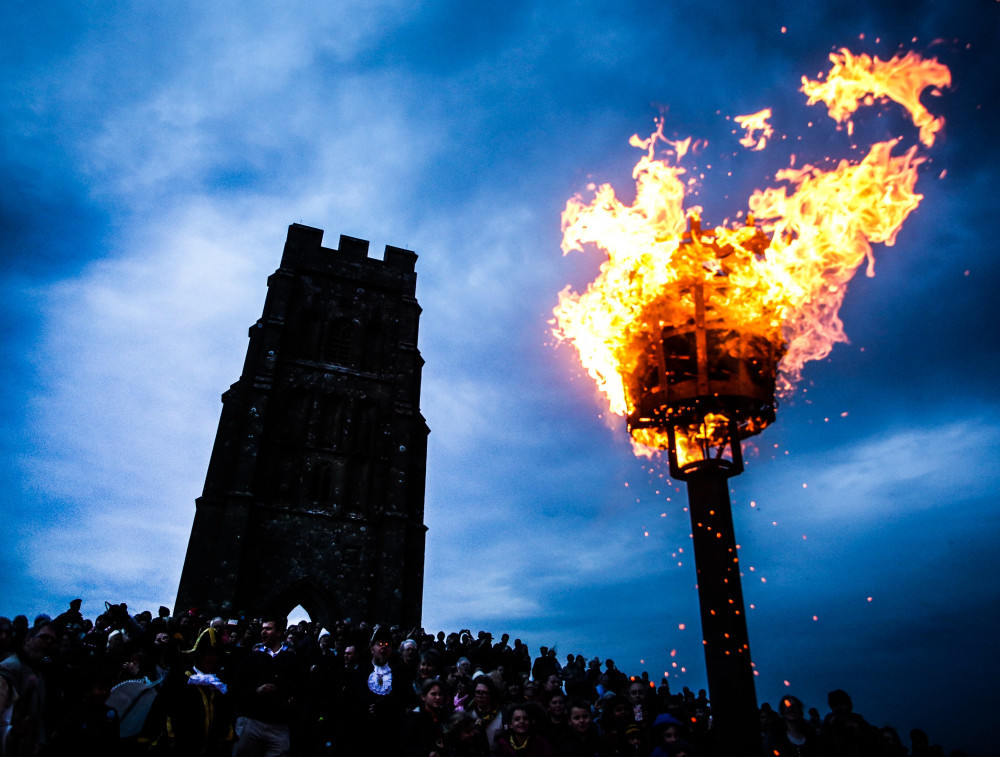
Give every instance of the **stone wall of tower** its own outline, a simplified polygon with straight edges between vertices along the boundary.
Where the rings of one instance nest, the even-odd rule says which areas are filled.
[[[314,619],[329,623],[343,617],[407,625],[419,625],[422,597],[424,541],[423,506],[428,428],[418,408],[422,362],[417,345],[420,308],[415,298],[415,253],[388,246],[382,261],[368,257],[368,242],[341,235],[339,250],[322,248],[322,230],[292,224],[279,269],[268,279],[268,293],[261,319],[250,328],[250,342],[241,378],[223,395],[223,409],[203,494],[199,499],[177,600],[178,611],[194,606],[223,614],[286,612],[300,603]]]

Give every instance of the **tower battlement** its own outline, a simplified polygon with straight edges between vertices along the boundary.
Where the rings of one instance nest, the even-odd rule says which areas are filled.
[[[298,605],[327,627],[340,618],[351,617],[419,626],[422,597],[424,542],[423,508],[428,428],[418,407],[422,361],[417,345],[420,308],[415,297],[417,254],[387,245],[384,260],[368,257],[369,242],[342,234],[337,250],[322,247],[323,230],[291,224],[279,268],[270,276],[262,316],[249,330],[249,344],[241,378],[223,394],[223,408],[203,493],[199,498],[176,604],[178,612],[194,606],[216,615],[286,613]]]

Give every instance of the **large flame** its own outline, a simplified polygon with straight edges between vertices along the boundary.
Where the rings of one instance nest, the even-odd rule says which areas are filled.
[[[775,177],[782,186],[757,190],[747,199],[750,212],[746,224],[700,232],[700,207],[686,207],[685,169],[678,165],[691,141],[671,142],[663,136],[663,122],[659,120],[657,131],[646,140],[633,136],[630,143],[645,150],[633,171],[636,193],[632,204],[623,203],[609,184],[597,186],[589,204],[578,196],[568,201],[562,216],[563,254],[592,243],[608,254],[595,281],[580,295],[568,287],[560,293],[552,329],[557,339],[574,343],[583,365],[607,398],[611,412],[621,415],[635,412],[635,398],[627,395],[625,378],[646,360],[652,336],[685,309],[695,289],[712,287],[713,314],[737,332],[765,338],[782,354],[777,375],[778,394],[787,393],[800,377],[804,362],[823,358],[846,336],[838,313],[848,282],[864,260],[872,264],[872,243],[892,245],[904,220],[923,198],[914,192],[919,164],[918,145],[894,155],[899,139],[873,144],[861,161],[842,160],[831,170],[812,165],[780,170]],[[912,54],[886,62],[843,51],[830,57],[834,64],[824,84],[803,80],[810,104],[823,100],[832,117],[842,122],[862,104],[885,96],[904,106],[920,130],[920,141],[930,146],[944,119],[931,117],[918,99],[925,88],[948,85],[951,76],[945,66]],[[753,130],[764,130],[769,111],[737,119],[747,130],[746,145],[756,147]],[[633,429],[634,441],[651,446],[664,447],[664,435],[655,428]],[[693,220],[691,234],[685,239],[689,217]],[[760,431],[766,419],[748,432]]]
[[[862,103],[871,104],[875,98],[888,98],[902,105],[909,113],[914,123],[920,129],[920,140],[928,147],[934,143],[936,133],[943,127],[943,118],[934,118],[920,102],[920,96],[925,89],[951,86],[951,75],[949,69],[935,59],[924,59],[911,51],[903,57],[895,56],[888,61],[862,54],[855,56],[845,48],[838,53],[831,53],[829,57],[833,65],[825,82],[811,80],[803,75],[801,91],[808,96],[807,104],[812,105],[820,101],[825,103],[832,118],[851,127],[850,117]]]

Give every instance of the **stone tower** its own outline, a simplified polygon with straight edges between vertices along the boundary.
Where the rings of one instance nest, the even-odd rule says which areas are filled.
[[[203,492],[199,499],[176,602],[178,613],[194,607],[213,615],[287,613],[300,604],[314,620],[329,628],[340,618],[413,626],[420,624],[425,534],[423,519],[427,436],[429,431],[418,407],[422,361],[417,345],[419,306],[415,298],[415,253],[387,245],[383,261],[368,257],[368,241],[341,235],[338,250],[321,247],[323,231],[293,223],[289,229],[280,267],[270,278],[262,316],[249,330],[249,345],[242,375],[222,397],[223,408]]]

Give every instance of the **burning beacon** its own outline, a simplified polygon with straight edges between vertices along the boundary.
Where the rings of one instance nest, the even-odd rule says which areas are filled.
[[[785,168],[774,176],[781,186],[753,191],[747,202],[747,221],[705,230],[699,207],[685,207],[687,192],[681,165],[692,140],[672,141],[663,136],[663,121],[647,140],[633,135],[631,144],[645,151],[633,171],[636,196],[629,206],[619,200],[610,184],[594,187],[591,202],[571,198],[562,214],[563,253],[593,245],[607,255],[596,278],[582,294],[564,288],[554,311],[554,335],[576,347],[582,364],[604,394],[611,412],[625,417],[636,454],[667,450],[672,477],[687,481],[706,665],[714,723],[730,754],[753,753],[758,735],[756,701],[727,480],[743,470],[741,442],[775,421],[776,398],[790,393],[806,361],[820,359],[846,338],[838,312],[850,279],[865,260],[872,275],[872,244],[893,245],[900,227],[923,198],[914,191],[922,156],[944,124],[921,104],[921,95],[950,85],[950,72],[941,63],[910,53],[886,61],[842,50],[830,55],[832,66],[824,80],[801,79],[809,105],[823,101],[832,117],[853,135],[852,115],[863,105],[892,101],[903,107],[920,133],[912,146],[904,149],[901,137],[872,144],[861,159]],[[736,119],[748,132],[741,144],[751,149],[763,149],[773,132],[767,110]]]

